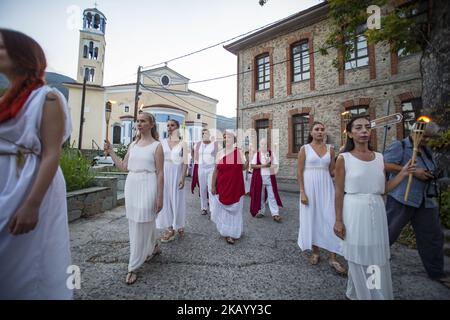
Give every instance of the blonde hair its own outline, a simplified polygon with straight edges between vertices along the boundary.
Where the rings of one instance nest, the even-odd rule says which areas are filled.
[[[150,122],[153,126],[151,129],[151,136],[157,141],[159,141],[159,135],[157,130],[156,121],[156,120],[153,114],[149,112],[141,111],[139,114],[146,116]],[[138,132],[136,136],[136,144],[141,138],[141,136],[139,132]]]

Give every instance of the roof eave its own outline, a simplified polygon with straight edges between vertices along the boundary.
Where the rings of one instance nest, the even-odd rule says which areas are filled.
[[[277,23],[247,36],[234,42],[224,46],[226,50],[236,55],[241,50],[275,37],[279,35],[291,32],[300,29],[318,22],[327,18],[328,8],[328,2],[325,1],[315,6],[309,8],[280,21]]]

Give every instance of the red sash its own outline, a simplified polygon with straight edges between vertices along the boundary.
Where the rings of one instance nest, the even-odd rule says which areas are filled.
[[[238,147],[233,152],[223,157],[217,165],[217,191],[219,198],[220,202],[225,205],[231,205],[240,201],[240,199],[245,193],[245,188],[243,175],[242,164],[240,157]]]
[[[262,180],[261,169],[253,169],[250,190],[251,201],[250,202],[250,212],[254,217],[261,208],[261,197],[263,184]],[[282,204],[281,199],[279,195],[275,175],[271,174],[270,177],[273,190],[278,207],[283,207]],[[257,155],[257,165],[261,165],[260,157],[260,153],[258,150]],[[267,190],[265,190],[265,199],[267,199]],[[272,159],[271,151],[269,149],[269,155]]]

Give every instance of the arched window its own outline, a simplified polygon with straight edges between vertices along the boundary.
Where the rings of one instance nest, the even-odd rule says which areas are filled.
[[[345,62],[345,70],[356,68],[368,65],[369,61],[368,54],[368,45],[367,38],[364,34],[364,32],[367,28],[366,24],[362,24],[356,28],[357,35],[355,38],[346,40],[346,44],[352,47],[352,51],[350,53],[350,57]]]
[[[294,44],[291,48],[292,72],[292,81],[295,82],[310,79],[310,68],[309,51],[309,47],[308,40],[304,40]]]
[[[264,138],[265,139],[267,140],[268,136],[269,124],[269,119],[260,119],[255,121],[255,127],[257,138],[257,146],[259,146],[259,141]]]
[[[350,109],[348,109],[346,110],[350,112],[350,117],[353,118],[351,117],[359,116],[368,115],[368,111],[367,106],[355,106]]]
[[[303,145],[307,144],[307,142],[309,134],[309,115],[307,114],[298,114],[293,116],[292,117],[293,140],[293,153],[297,153]]]
[[[85,68],[84,77],[86,80],[89,80],[90,76],[90,70],[89,68]]]
[[[94,45],[93,41],[90,41],[89,44],[89,59],[93,59],[94,53]]]
[[[96,69],[91,68],[90,71],[89,81],[94,82],[95,70]]]
[[[98,60],[98,54],[99,48],[97,47],[95,47],[94,52],[94,59],[97,60]]]
[[[88,46],[86,45],[84,45],[83,52],[83,58],[87,58],[88,56]]]
[[[99,14],[96,14],[94,17],[94,29],[98,29],[96,30],[100,29],[100,18]]]
[[[269,89],[270,87],[270,57],[268,53],[258,56],[256,59],[257,68],[256,73],[256,89],[258,90],[262,90]]]
[[[86,16],[86,24],[87,28],[90,28],[92,25],[92,15],[89,11]]]
[[[113,144],[120,144],[121,142],[121,126],[119,125],[115,125],[113,128]]]

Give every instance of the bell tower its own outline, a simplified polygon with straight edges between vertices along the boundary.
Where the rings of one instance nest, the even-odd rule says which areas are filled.
[[[103,86],[104,67],[105,49],[106,45],[105,38],[106,18],[104,14],[96,8],[90,8],[83,11],[83,28],[80,32],[79,52],[77,76],[77,81],[81,83],[86,75],[87,79],[88,84]]]

